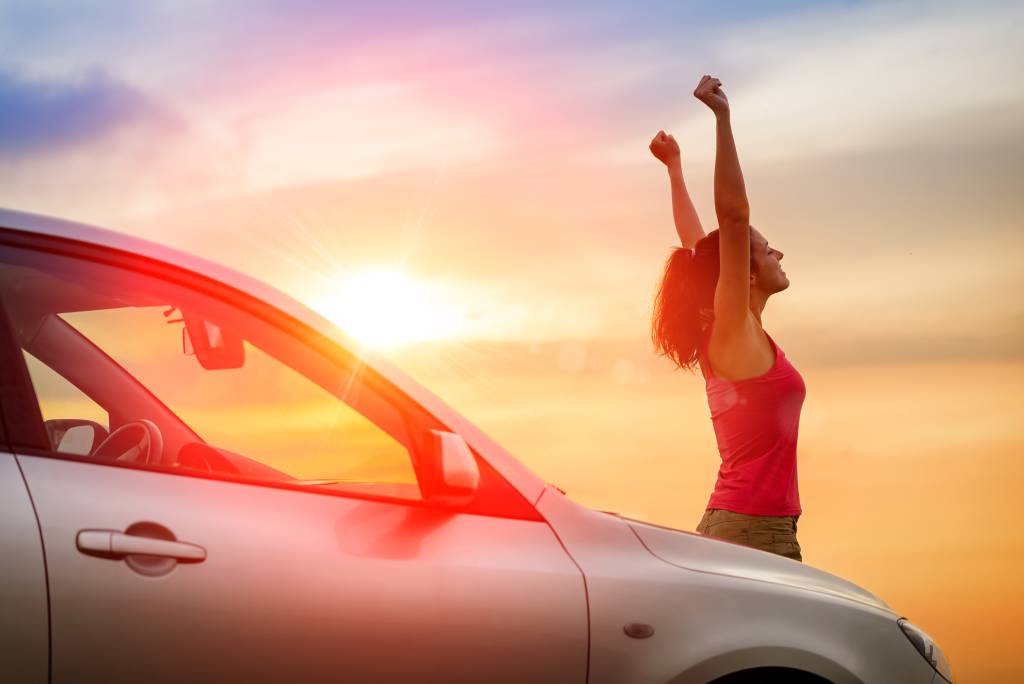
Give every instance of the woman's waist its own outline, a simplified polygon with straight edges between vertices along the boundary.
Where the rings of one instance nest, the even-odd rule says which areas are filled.
[[[766,426],[762,429],[747,429],[741,432],[733,430],[723,430],[716,423],[715,430],[717,447],[723,462],[741,464],[758,462],[795,461],[797,453],[798,439],[798,429],[795,425],[790,429],[774,429],[770,426]]]

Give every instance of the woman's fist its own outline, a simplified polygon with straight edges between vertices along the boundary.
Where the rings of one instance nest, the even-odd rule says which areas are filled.
[[[678,144],[672,135],[668,135],[663,131],[659,131],[654,137],[649,145],[649,149],[655,157],[667,166],[680,163],[680,149]]]
[[[720,80],[709,75],[704,75],[695,89],[693,94],[699,100],[705,104],[717,115],[723,114],[729,112],[729,106],[728,101],[724,92],[721,88],[722,84]]]

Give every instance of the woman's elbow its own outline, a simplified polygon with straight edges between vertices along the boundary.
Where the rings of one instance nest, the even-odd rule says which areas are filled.
[[[739,229],[746,229],[749,225],[749,209],[737,207],[717,212],[720,229],[728,229],[732,228]]]

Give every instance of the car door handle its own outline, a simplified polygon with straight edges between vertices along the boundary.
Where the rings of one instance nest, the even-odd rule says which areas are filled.
[[[206,559],[206,551],[203,547],[186,542],[158,539],[127,534],[114,530],[82,530],[77,533],[76,547],[83,553],[111,558],[120,558],[131,555],[142,555],[168,558],[183,562],[200,562]]]

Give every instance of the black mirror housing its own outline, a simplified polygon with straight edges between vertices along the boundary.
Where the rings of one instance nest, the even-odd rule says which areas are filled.
[[[240,335],[234,331],[220,326],[199,316],[183,311],[182,316],[185,326],[183,333],[183,353],[194,354],[202,367],[208,370],[242,368],[245,359],[243,341]]]

